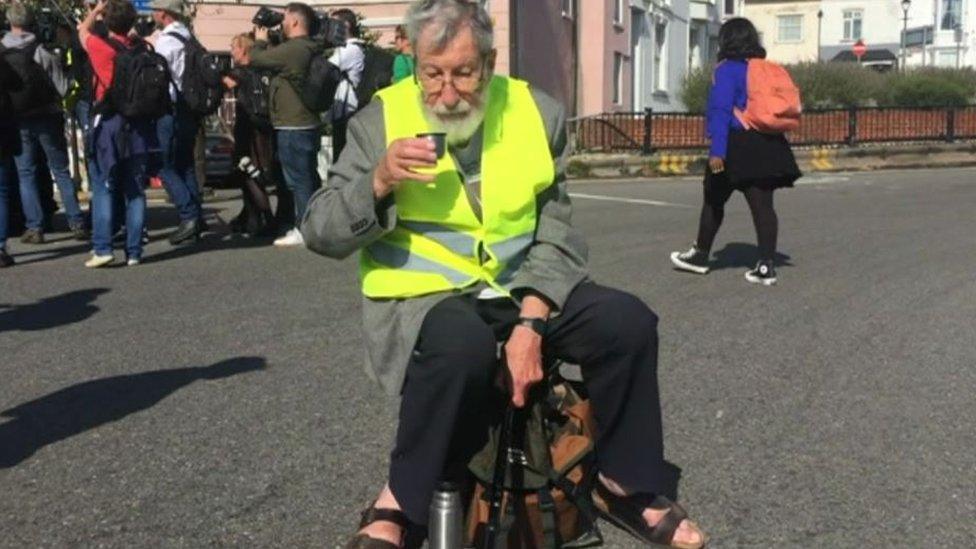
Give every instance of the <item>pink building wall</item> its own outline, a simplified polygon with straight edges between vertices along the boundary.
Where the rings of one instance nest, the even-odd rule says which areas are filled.
[[[616,0],[577,0],[575,19],[563,17],[561,0],[491,0],[489,9],[495,24],[495,41],[498,52],[496,73],[508,75],[514,66],[518,75],[563,102],[571,114],[586,115],[609,111],[628,110],[633,92],[630,52],[630,10],[625,4],[622,25],[613,23],[613,11]],[[283,7],[286,1],[245,4],[208,2],[197,4],[194,28],[202,43],[211,51],[229,51],[230,40],[235,34],[252,30],[250,21],[260,5]],[[367,1],[319,0],[310,4],[314,7],[329,10],[349,8],[363,14],[366,28],[381,33],[380,45],[391,46],[394,27],[402,22],[411,0]],[[624,55],[622,99],[619,105],[613,105],[614,53]],[[515,36],[511,27],[512,5],[516,10]],[[578,34],[578,60],[574,51],[574,32]]]
[[[580,108],[579,115],[583,116],[611,111],[626,111],[632,103],[633,92],[629,32],[631,23],[630,11],[626,4],[621,24],[613,23],[615,0],[581,0],[579,17],[581,26],[580,33]],[[623,57],[622,95],[620,104],[613,104],[614,68],[614,53],[620,53]]]

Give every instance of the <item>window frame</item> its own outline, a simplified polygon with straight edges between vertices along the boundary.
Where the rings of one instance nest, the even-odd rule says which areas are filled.
[[[615,51],[613,59],[613,79],[612,102],[614,106],[623,106],[624,74],[624,55],[620,52]]]
[[[863,39],[864,19],[864,10],[859,8],[843,9],[842,16],[843,24],[842,41],[853,43]],[[854,28],[855,22],[859,22],[857,35],[855,37]]]
[[[782,14],[777,16],[777,43],[786,44],[795,44],[803,42],[803,14],[792,13],[790,14]],[[798,32],[798,36],[795,38],[784,38],[784,28],[788,28],[783,25],[785,19],[791,19],[795,18],[798,22],[795,28]]]

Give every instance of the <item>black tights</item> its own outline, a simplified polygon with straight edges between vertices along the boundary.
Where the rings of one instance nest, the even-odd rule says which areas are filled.
[[[757,236],[760,260],[772,261],[775,255],[778,231],[778,218],[774,209],[773,188],[750,186],[743,191],[751,211]],[[733,191],[721,182],[711,182],[712,176],[708,176],[705,181],[705,197],[701,213],[698,235],[696,245],[698,249],[707,252],[711,250],[716,235],[724,218],[724,206]]]

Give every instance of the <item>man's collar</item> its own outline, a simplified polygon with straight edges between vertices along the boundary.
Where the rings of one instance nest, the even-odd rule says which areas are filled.
[[[164,33],[171,31],[177,31],[187,28],[179,21],[174,21],[165,27],[164,27],[162,31]]]

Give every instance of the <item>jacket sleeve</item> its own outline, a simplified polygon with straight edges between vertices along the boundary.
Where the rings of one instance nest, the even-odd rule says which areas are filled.
[[[252,48],[250,55],[250,66],[254,68],[272,70],[278,72],[282,71],[287,68],[290,55],[289,48],[284,44],[274,47],[268,47],[268,43],[264,41],[257,41]]]
[[[301,230],[307,247],[318,254],[337,259],[343,259],[378,239],[395,228],[396,220],[396,208],[393,194],[378,202],[374,197],[372,184],[374,171],[386,149],[381,100],[375,100],[349,121],[347,142],[337,163],[332,167],[327,185],[312,196],[301,224]]]
[[[707,125],[708,133],[711,139],[710,156],[726,159],[729,133],[731,129],[736,89],[734,63],[725,62],[716,68],[714,74],[714,82],[710,91],[707,110]]]
[[[516,274],[512,294],[519,298],[530,291],[541,294],[556,308],[555,312],[561,310],[573,289],[587,277],[586,266],[588,258],[588,249],[582,234],[572,223],[572,206],[568,192],[565,169],[570,151],[566,131],[566,111],[559,105],[553,109],[555,114],[548,125],[550,146],[555,166],[555,176],[553,184],[537,196],[537,225],[534,243],[525,262]]]

